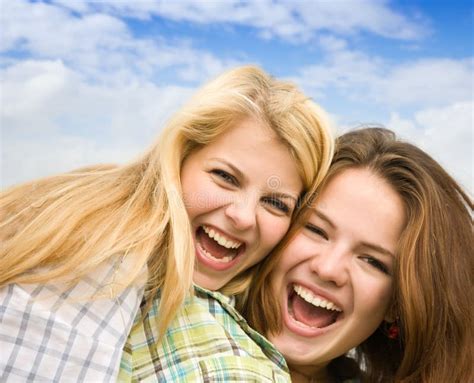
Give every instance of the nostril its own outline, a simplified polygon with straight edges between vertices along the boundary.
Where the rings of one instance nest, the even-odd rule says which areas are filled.
[[[334,254],[323,254],[313,257],[310,263],[310,268],[312,273],[316,274],[318,278],[322,281],[333,284],[337,286],[342,286],[347,279],[347,271],[346,267],[345,260],[338,257],[333,256]]]
[[[234,226],[242,230],[254,226],[256,222],[256,214],[255,209],[253,209],[247,205],[247,206],[232,204],[227,207],[225,211],[228,218],[232,221]]]

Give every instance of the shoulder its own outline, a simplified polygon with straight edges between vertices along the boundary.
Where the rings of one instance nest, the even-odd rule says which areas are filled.
[[[132,286],[124,290],[114,298],[93,298],[95,293],[101,289],[101,280],[95,275],[89,275],[73,285],[55,283],[41,284],[14,284],[2,287],[0,291],[0,348],[0,370],[4,371],[3,378],[14,380],[25,376],[32,380],[50,380],[52,376],[59,381],[65,381],[82,376],[90,380],[110,380],[117,372],[122,348],[137,312],[142,292],[141,288]],[[24,360],[31,361],[25,364]]]
[[[133,379],[152,381],[236,381],[289,382],[289,377],[286,364],[277,364],[267,356],[260,346],[240,325],[241,317],[232,306],[229,298],[217,293],[197,288],[194,296],[188,296],[163,337],[159,339],[155,324],[159,312],[155,303],[149,312],[141,318],[141,322],[135,324],[128,341],[133,355],[131,359],[133,364],[130,369]]]
[[[211,311],[218,322],[223,326],[234,336],[234,338],[240,340],[245,347],[251,347],[258,351],[259,354],[263,354],[267,360],[280,369],[288,372],[288,368],[284,358],[276,348],[262,335],[252,328],[239,312],[234,308],[234,298],[226,296],[219,292],[211,291],[196,287],[196,296],[200,297],[206,304],[213,307]]]

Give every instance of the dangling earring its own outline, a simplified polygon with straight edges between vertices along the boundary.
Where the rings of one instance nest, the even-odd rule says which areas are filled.
[[[392,340],[396,340],[399,338],[400,330],[400,329],[396,322],[392,322],[394,323],[391,323],[387,331],[387,337]]]

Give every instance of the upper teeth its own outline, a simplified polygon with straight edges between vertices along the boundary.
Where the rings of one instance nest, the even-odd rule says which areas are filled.
[[[225,237],[221,234],[217,233],[214,229],[211,229],[205,226],[203,226],[203,230],[207,233],[209,237],[213,239],[220,245],[226,248],[231,249],[237,249],[242,244],[239,242],[235,242]]]
[[[300,285],[294,285],[294,291],[307,302],[315,306],[324,308],[330,310],[341,312],[342,310],[335,304],[321,297],[315,295],[309,290]]]

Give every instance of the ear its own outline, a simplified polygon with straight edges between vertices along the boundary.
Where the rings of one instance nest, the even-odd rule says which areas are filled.
[[[393,304],[388,309],[384,317],[384,321],[391,323],[395,322],[398,317],[398,315]]]

